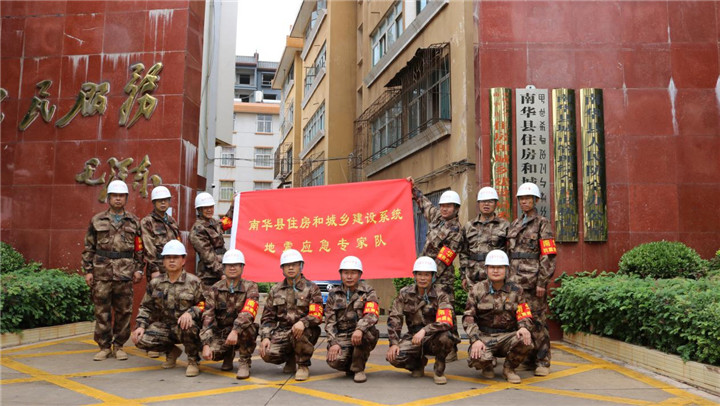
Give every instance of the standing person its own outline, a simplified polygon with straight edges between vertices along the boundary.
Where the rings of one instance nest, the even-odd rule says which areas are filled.
[[[169,190],[163,186],[158,186],[153,189],[151,195],[151,200],[154,207],[153,211],[146,216],[141,221],[141,225],[144,254],[146,266],[146,275],[148,283],[153,278],[165,272],[162,259],[159,254],[167,242],[175,239],[179,239],[180,233],[178,225],[175,219],[167,213],[170,206],[171,194]]]
[[[462,249],[463,239],[462,228],[457,214],[462,203],[459,196],[455,191],[444,191],[439,200],[439,208],[434,206],[430,200],[415,186],[411,176],[406,179],[411,183],[413,198],[423,214],[428,224],[425,244],[421,255],[433,258],[437,265],[437,275],[435,285],[447,294],[452,305],[455,304],[454,290],[455,276],[454,259]],[[455,346],[447,358],[447,362],[457,361],[457,347]],[[453,324],[453,332],[457,335],[457,327]],[[453,308],[453,318],[455,317]]]
[[[187,253],[184,245],[179,240],[171,240],[164,247],[162,252],[163,264],[167,272],[151,280],[141,303],[136,320],[137,328],[133,331],[132,340],[139,349],[166,353],[166,360],[161,367],[165,369],[175,368],[177,359],[183,352],[176,344],[183,344],[188,360],[186,376],[191,378],[200,374],[198,363],[201,344],[199,337],[199,325],[204,307],[202,283],[196,276],[188,273],[184,269]]]
[[[379,332],[375,326],[379,316],[379,300],[374,289],[361,278],[363,269],[361,260],[354,256],[347,256],[341,262],[339,268],[342,284],[333,288],[329,293],[325,309],[326,319],[325,328],[328,343],[327,362],[334,369],[346,372],[348,376],[352,375],[358,384],[366,381],[365,366],[371,352],[376,346],[379,336]]]
[[[251,357],[255,349],[259,326],[254,321],[257,314],[259,303],[259,292],[257,283],[241,278],[245,265],[245,258],[241,251],[234,249],[229,249],[223,256],[224,271],[226,278],[215,283],[206,293],[205,301],[206,305],[203,317],[203,325],[200,336],[203,343],[202,358],[208,360],[223,360],[220,370],[227,371],[232,370],[235,351],[239,352],[237,379],[247,379],[250,375]]]
[[[448,381],[444,374],[446,358],[460,340],[453,332],[454,317],[452,305],[447,293],[435,285],[437,266],[435,260],[429,257],[420,257],[414,262],[413,271],[415,283],[401,289],[394,301],[388,319],[388,335],[390,346],[385,357],[393,366],[410,370],[413,377],[424,377],[424,368],[428,361],[426,355],[435,355],[434,374],[434,383],[444,384]],[[401,336],[404,318],[408,332]]]
[[[509,383],[520,384],[522,379],[514,371],[526,357],[532,349],[531,335],[529,330],[533,329],[531,312],[522,298],[522,288],[514,282],[506,280],[510,261],[504,251],[492,250],[486,256],[485,263],[487,278],[474,285],[469,292],[463,320],[463,326],[468,335],[470,342],[468,365],[482,371],[482,375],[488,379],[494,379],[495,356],[504,357],[503,375]]]
[[[524,183],[518,188],[517,199],[523,215],[512,222],[508,231],[508,251],[510,255],[510,279],[515,282],[523,288],[523,300],[528,304],[533,315],[533,327],[531,331],[535,348],[526,361],[529,368],[534,368],[536,376],[548,376],[551,360],[550,341],[547,323],[548,304],[547,299],[547,286],[554,274],[556,249],[551,225],[548,219],[538,214],[535,207],[537,202],[541,197],[539,189],[534,183]]]
[[[113,356],[118,360],[127,360],[128,356],[122,347],[130,336],[130,320],[132,312],[133,290],[132,284],[140,281],[143,274],[142,245],[140,222],[135,215],[125,210],[129,193],[127,185],[122,180],[114,180],[108,185],[107,194],[108,210],[96,214],[91,220],[86,233],[82,258],[82,267],[85,273],[85,280],[91,290],[96,323],[94,337],[100,349],[93,359],[98,362]]]
[[[463,230],[463,247],[460,253],[460,268],[463,288],[467,291],[471,290],[473,285],[488,278],[485,269],[485,256],[492,250],[505,250],[508,230],[510,222],[496,215],[495,211],[499,198],[496,190],[491,187],[483,187],[478,193],[477,198],[479,213],[475,219],[466,223]]]
[[[190,235],[190,241],[199,258],[199,262],[196,270],[196,274],[201,280],[206,288],[210,288],[223,277],[222,255],[226,252],[224,245],[224,240],[222,226],[217,220],[213,218],[215,201],[210,193],[202,192],[197,195],[195,199],[195,206],[198,217],[191,230]]]
[[[288,249],[281,254],[280,264],[284,277],[283,281],[273,286],[269,293],[261,319],[261,341],[259,352],[265,362],[276,364],[285,363],[283,373],[295,373],[295,379],[301,381],[308,380],[312,354],[320,334],[320,324],[323,319],[323,301],[321,292],[316,284],[306,279],[302,273],[304,262],[301,253],[293,249]]]

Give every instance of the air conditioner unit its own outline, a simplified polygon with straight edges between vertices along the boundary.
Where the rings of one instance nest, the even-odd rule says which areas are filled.
[[[253,92],[253,94],[254,102],[259,103],[263,101],[264,95],[262,91],[258,90],[257,90]]]

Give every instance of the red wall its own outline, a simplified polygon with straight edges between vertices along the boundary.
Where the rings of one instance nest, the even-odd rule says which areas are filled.
[[[187,232],[194,221],[193,199],[198,185],[196,148],[198,140],[204,10],[204,1],[1,1],[0,6],[2,30],[0,85],[10,94],[0,105],[5,118],[1,125],[1,224],[2,240],[16,247],[28,258],[52,267],[79,269],[85,231],[92,215],[108,207],[97,200],[101,187],[77,183],[74,176],[83,170],[85,161],[93,157],[100,158],[99,173],[110,172],[108,158],[134,158],[133,169],[147,153],[151,162],[149,175],[158,174],[173,193],[172,207],[187,240]],[[163,62],[158,88],[152,94],[158,101],[156,110],[149,120],[142,118],[129,129],[118,125],[120,107],[127,97],[123,89],[132,76],[128,66],[142,61],[146,73],[155,62]],[[109,80],[108,106],[104,116],[77,117],[65,128],[55,128],[54,123],[71,109],[82,83],[87,81],[98,83]],[[26,113],[36,91],[35,84],[44,79],[53,80],[49,100],[58,108],[49,124],[39,118],[24,132],[18,131],[18,124]],[[131,186],[128,209],[141,218],[152,210],[149,198],[142,198]]]
[[[540,88],[574,88],[579,99],[579,88],[592,87],[604,89],[606,165],[609,237],[606,243],[582,243],[582,225],[579,243],[560,243],[556,275],[594,269],[615,271],[622,253],[641,243],[663,239],[682,241],[695,249],[705,258],[711,257],[720,247],[720,210],[717,203],[720,198],[720,83],[719,79],[720,1],[598,1],[480,1],[476,3],[478,35],[475,66],[477,124],[480,178],[484,186],[490,183],[489,87],[523,88],[530,84]],[[671,79],[677,91],[673,108],[669,89]]]

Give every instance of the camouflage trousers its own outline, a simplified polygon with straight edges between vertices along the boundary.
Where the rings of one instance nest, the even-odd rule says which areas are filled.
[[[315,344],[316,344],[320,335],[320,330],[319,326],[313,326],[305,329],[301,338],[297,341],[293,336],[290,328],[284,329],[277,329],[272,332],[270,338],[271,344],[269,349],[262,358],[266,362],[276,364],[282,364],[294,358],[297,365],[302,366],[310,366]]]
[[[101,349],[110,348],[112,344],[119,346],[123,346],[130,336],[130,321],[132,313],[133,289],[131,281],[95,281],[92,288],[92,298],[94,305],[94,312],[96,323],[94,333],[94,339],[98,344]]]
[[[351,341],[351,337],[353,333],[342,333],[337,335],[341,351],[338,357],[333,361],[327,361],[328,365],[334,369],[341,371],[359,372],[364,370],[368,359],[371,352],[375,347],[378,341],[379,335],[379,331],[373,326],[363,333],[362,343],[358,346],[354,346]],[[328,349],[331,347],[328,344]]]
[[[422,368],[426,365],[428,360],[426,355],[434,355],[435,359],[434,370],[436,375],[443,376],[445,368],[445,360],[447,356],[459,341],[455,335],[451,332],[440,332],[430,335],[426,335],[421,345],[415,346],[412,342],[412,336],[409,332],[404,335],[399,343],[399,352],[394,362],[390,362],[395,368],[403,368],[412,371],[416,369]]]
[[[478,359],[468,358],[468,366],[480,370],[489,367],[493,367],[495,363],[495,357],[505,357],[504,366],[514,369],[518,367],[526,358],[533,348],[533,344],[527,345],[523,344],[521,340],[517,338],[516,332],[509,332],[507,333],[499,333],[486,335],[482,335],[480,339],[486,346],[485,350]],[[470,353],[470,348],[467,352]]]
[[[154,322],[146,328],[144,333],[136,345],[137,348],[148,351],[154,351],[162,353],[166,353],[170,352],[175,344],[182,344],[189,359],[193,359],[199,362],[199,355],[202,347],[199,335],[199,328],[195,325],[183,331],[177,324],[169,324],[158,322]]]
[[[232,329],[232,325],[220,330],[213,330],[211,338],[206,343],[210,348],[212,352],[212,359],[215,361],[223,360],[225,355],[229,352],[234,353],[237,349],[240,360],[245,360],[249,363],[250,359],[256,348],[259,325],[256,323],[252,323],[238,334],[237,344],[234,346],[229,346],[224,343]]]
[[[530,331],[532,336],[533,343],[535,348],[528,356],[527,362],[534,363],[538,366],[550,367],[551,361],[550,338],[547,323],[547,317],[548,309],[547,296],[540,298],[535,295],[535,289],[523,292],[523,298],[530,308],[532,315],[533,327]]]

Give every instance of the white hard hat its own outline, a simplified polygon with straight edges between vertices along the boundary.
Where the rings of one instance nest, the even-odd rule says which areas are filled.
[[[532,195],[538,198],[541,198],[540,190],[536,184],[528,182],[529,183],[524,183],[519,187],[517,192],[516,197]]]
[[[288,249],[281,254],[280,261],[280,266],[287,264],[298,262],[305,262],[300,252],[294,249]]]
[[[245,264],[245,260],[244,255],[240,250],[234,249],[230,249],[223,255],[222,264]]]
[[[360,259],[354,256],[346,256],[341,262],[339,267],[339,271],[342,270],[359,270],[362,274],[363,268],[362,263]]]
[[[495,200],[499,200],[499,197],[496,190],[492,187],[482,187],[478,193],[477,197],[477,201]]]
[[[151,201],[159,200],[162,199],[171,198],[171,196],[170,192],[167,187],[162,186],[158,186],[158,187],[153,188],[151,195]]]
[[[485,261],[485,265],[502,266],[509,266],[509,260],[507,255],[504,251],[500,250],[491,250],[486,256]]]
[[[196,196],[195,201],[195,209],[203,207],[214,206],[215,204],[214,197],[213,199],[212,195],[206,192],[201,192]]]
[[[183,243],[178,240],[174,239],[169,241],[164,245],[163,250],[161,254],[162,256],[169,255],[177,255],[186,256],[187,252],[185,247]]]
[[[115,194],[129,194],[129,191],[127,185],[124,181],[120,180],[113,180],[113,181],[109,183],[107,191],[108,194],[114,193]]]
[[[413,272],[419,271],[426,272],[437,272],[437,265],[435,261],[431,258],[427,256],[422,256],[417,258],[414,264],[413,268]]]
[[[459,197],[458,193],[457,193],[453,191],[445,191],[441,196],[439,200],[439,204],[453,203],[454,204],[461,205],[460,197]]]

